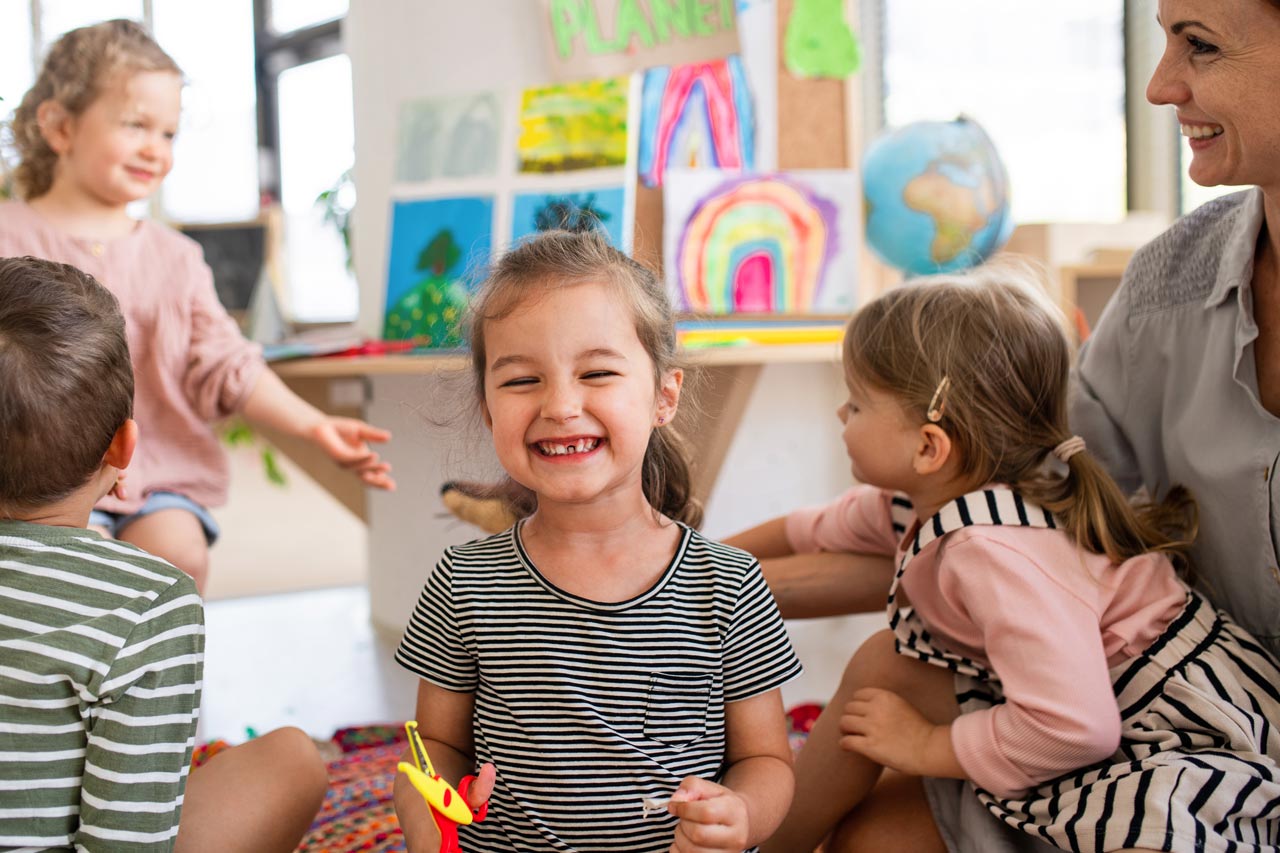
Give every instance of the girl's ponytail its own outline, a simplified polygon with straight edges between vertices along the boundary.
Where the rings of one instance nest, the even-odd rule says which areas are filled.
[[[653,431],[644,457],[642,482],[645,495],[650,505],[666,516],[695,528],[700,527],[703,517],[703,507],[693,494],[692,475],[685,441],[671,425]]]
[[[1071,454],[1065,461],[1065,476],[1035,476],[1015,485],[1025,497],[1051,512],[1084,549],[1108,556],[1115,564],[1146,552],[1160,552],[1167,555],[1185,578],[1189,580],[1190,570],[1187,553],[1195,537],[1198,525],[1198,511],[1193,497],[1183,486],[1175,486],[1159,501],[1150,498],[1131,502],[1097,460],[1086,451]]]

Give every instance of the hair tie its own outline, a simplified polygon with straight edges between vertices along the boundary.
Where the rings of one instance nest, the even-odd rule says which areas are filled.
[[[1062,463],[1067,463],[1071,457],[1086,449],[1086,444],[1084,439],[1077,435],[1072,435],[1071,437],[1063,441],[1054,448],[1052,452]]]

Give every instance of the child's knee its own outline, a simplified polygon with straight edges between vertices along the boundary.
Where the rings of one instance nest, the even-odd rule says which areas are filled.
[[[282,727],[259,737],[260,746],[268,750],[271,765],[284,775],[300,793],[305,793],[307,799],[321,800],[328,786],[328,776],[326,764],[315,743],[304,731],[295,727]]]
[[[876,632],[863,643],[847,664],[842,681],[842,692],[848,692],[867,687],[894,689],[900,679],[894,632],[886,629]]]
[[[139,518],[121,530],[118,538],[166,560],[192,577],[202,594],[209,571],[209,549],[203,526],[195,516],[185,510],[165,509]]]

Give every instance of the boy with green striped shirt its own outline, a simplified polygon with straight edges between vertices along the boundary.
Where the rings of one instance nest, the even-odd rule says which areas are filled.
[[[118,493],[139,436],[132,415],[133,377],[123,321],[113,295],[75,267],[27,258],[0,259],[0,849],[166,850],[205,847],[222,850],[291,850],[317,810],[327,779],[313,744],[298,730],[282,730],[218,756],[187,785],[200,699],[204,643],[203,606],[190,577],[155,556],[85,529],[93,505],[108,492]]]

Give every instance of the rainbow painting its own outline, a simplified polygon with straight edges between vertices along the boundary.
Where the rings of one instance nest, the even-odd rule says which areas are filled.
[[[856,174],[849,171],[813,171],[743,175],[718,170],[669,169],[664,192],[664,264],[669,288],[677,311],[712,314],[805,314],[848,313],[856,304],[861,197]]]
[[[750,170],[755,167],[753,106],[741,60],[735,55],[716,61],[650,69],[645,73],[641,92],[638,172],[647,187],[661,186],[667,167],[709,167]]]

